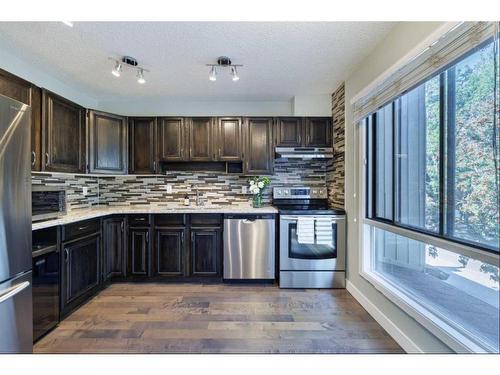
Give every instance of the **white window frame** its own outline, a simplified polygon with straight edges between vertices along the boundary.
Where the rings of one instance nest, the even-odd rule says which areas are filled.
[[[428,309],[386,279],[372,271],[373,231],[378,228],[438,247],[442,249],[466,256],[495,265],[499,265],[499,255],[483,251],[467,245],[456,243],[451,241],[373,220],[367,218],[366,213],[367,187],[366,180],[367,160],[366,156],[367,152],[366,148],[367,128],[366,123],[362,124],[354,124],[356,162],[358,172],[355,196],[359,197],[358,204],[358,227],[359,274],[392,302],[400,308],[453,350],[462,353],[490,353],[492,349],[482,345],[469,336],[459,331],[446,321],[445,317],[441,317]]]

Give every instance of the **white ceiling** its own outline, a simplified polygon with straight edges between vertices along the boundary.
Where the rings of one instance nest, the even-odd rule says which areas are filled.
[[[386,22],[126,22],[75,22],[73,29],[59,22],[0,22],[0,36],[3,48],[92,97],[98,100],[170,97],[235,100],[288,100],[297,95],[312,95],[329,94],[347,77],[350,72],[385,36],[395,24]],[[152,72],[146,74],[147,84],[137,85],[134,71],[125,71],[119,79],[110,74],[113,64],[107,57],[118,57],[130,55],[138,59],[140,64]],[[240,80],[233,83],[228,71],[219,73],[216,83],[209,81],[207,63],[214,63],[219,55],[228,55],[235,64],[245,64],[240,70]]]

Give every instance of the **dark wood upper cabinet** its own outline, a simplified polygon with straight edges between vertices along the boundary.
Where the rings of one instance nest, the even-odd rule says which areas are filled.
[[[154,250],[153,271],[154,276],[184,276],[186,272],[185,255],[186,255],[185,244],[186,228],[157,228],[155,232],[156,234]]]
[[[156,173],[157,168],[155,144],[156,118],[152,117],[138,117],[136,118],[129,118],[129,155],[130,159],[129,164],[129,172],[133,174],[145,174]]]
[[[220,238],[221,230],[217,228],[191,228],[191,244],[190,248],[191,274],[193,276],[221,276],[221,253]]]
[[[128,170],[128,141],[127,122],[125,117],[97,111],[89,110],[87,114],[88,126],[88,141],[89,145],[88,150],[89,173],[103,173],[126,174]]]
[[[158,119],[158,129],[157,133],[158,155],[159,159],[163,161],[183,161],[186,155],[185,150],[186,137],[185,132],[185,119],[181,117],[165,117]]]
[[[291,117],[285,118],[278,118],[276,121],[276,147],[299,147],[302,145],[304,129],[304,122],[303,118]]]
[[[189,161],[211,161],[215,159],[215,155],[213,153],[213,122],[211,117],[194,117],[189,119]]]
[[[331,147],[333,142],[332,135],[332,125],[331,118],[327,117],[311,117],[305,119],[305,147]]]
[[[46,90],[42,90],[42,99],[43,149],[44,162],[42,166],[43,170],[60,172],[81,173],[85,173],[85,109],[78,105]]]
[[[30,83],[14,75],[0,69],[0,94],[14,99],[31,107],[31,167],[33,171],[41,171],[42,133],[42,126],[41,111],[42,107],[41,98],[41,89]]]
[[[103,243],[104,247],[103,266],[103,276],[104,280],[109,280],[114,277],[123,278],[126,276],[126,251],[127,245],[125,226],[125,217],[112,217],[103,220]]]
[[[216,134],[214,144],[216,159],[220,161],[241,161],[242,139],[242,120],[238,117],[225,117],[223,118],[218,118],[216,124]]]
[[[245,136],[244,165],[244,173],[249,175],[256,174],[272,174],[274,157],[273,152],[273,118],[247,118],[245,121],[245,128],[244,132]]]

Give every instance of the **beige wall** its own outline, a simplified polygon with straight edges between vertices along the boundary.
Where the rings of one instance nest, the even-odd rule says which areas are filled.
[[[348,218],[348,281],[372,304],[384,315],[405,335],[412,340],[414,344],[424,352],[447,352],[451,350],[417,322],[400,309],[379,292],[359,274],[360,264],[358,236],[359,227],[357,218],[359,201],[354,195],[357,191],[357,174],[362,167],[357,159],[356,139],[358,130],[353,123],[353,116],[352,107],[350,103],[353,97],[400,60],[406,56],[420,44],[443,27],[443,22],[405,22],[397,25],[360,65],[356,67],[345,83],[346,125],[346,136],[345,153],[346,171],[345,175],[346,207]]]

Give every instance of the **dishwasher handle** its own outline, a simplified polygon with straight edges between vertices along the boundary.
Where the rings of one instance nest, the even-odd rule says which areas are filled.
[[[275,214],[225,214],[224,216],[224,220],[240,220],[253,221],[261,219],[266,219],[271,220],[275,219]]]

